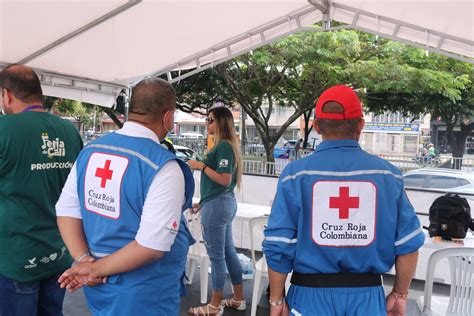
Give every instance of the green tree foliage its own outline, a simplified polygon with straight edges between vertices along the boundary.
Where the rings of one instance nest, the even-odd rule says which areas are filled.
[[[349,66],[361,56],[363,46],[360,42],[358,33],[351,31],[342,31],[331,33],[322,33],[310,32],[293,35],[283,40],[259,49],[219,65],[215,68],[186,79],[175,85],[181,109],[189,112],[197,109],[201,112],[212,104],[216,95],[222,96],[227,103],[237,102],[254,122],[255,126],[265,148],[268,161],[273,161],[273,149],[278,140],[290,125],[303,114],[307,123],[306,137],[310,131],[308,124],[317,96],[326,88],[337,83],[349,83],[351,79],[347,75]],[[277,105],[293,109],[294,113],[275,130],[270,125],[270,119]]]
[[[322,91],[335,84],[346,84],[365,92],[365,104],[367,109],[376,113],[399,111],[407,115],[416,115],[431,113],[433,119],[440,119],[447,124],[449,142],[456,157],[462,156],[466,138],[474,128],[473,118],[473,66],[436,54],[426,54],[424,50],[414,48],[361,32],[349,30],[342,30],[337,32],[307,32],[294,35],[219,65],[215,68],[190,77],[175,85],[181,109],[188,112],[197,111],[204,113],[213,103],[216,96],[222,96],[227,104],[237,102],[253,121],[265,147],[268,161],[273,161],[273,148],[290,124],[303,115],[305,122],[305,145],[311,128],[309,125],[315,101]],[[275,130],[271,130],[269,122],[274,109],[278,105],[294,109],[294,113]],[[454,125],[460,123],[461,133],[453,133]]]
[[[225,104],[230,104],[234,102],[233,95],[230,94],[222,78],[216,73],[214,69],[209,69],[209,70],[195,74],[185,79],[174,84],[175,91],[178,97],[177,103],[177,107],[184,112],[195,112],[206,115],[208,110],[212,106],[218,97],[222,97]],[[175,72],[172,76],[177,76],[179,72]],[[182,74],[187,73],[184,70]]]
[[[474,90],[473,86],[474,76],[474,70],[473,65],[435,54],[428,54],[422,50],[391,42],[387,47],[390,51],[375,60],[357,62],[352,69],[354,81],[358,86],[366,88],[366,103],[369,109],[378,113],[386,111],[398,111],[408,115],[431,114],[433,120],[439,119],[447,125],[447,137],[454,157],[463,157],[466,139],[474,128]],[[455,134],[454,129],[456,124],[460,124],[460,132]]]
[[[319,33],[309,32],[290,37],[280,43],[290,51],[296,63],[289,70],[289,74],[286,86],[281,89],[287,104],[295,108],[303,107],[304,129],[304,140],[303,147],[306,147],[309,134],[311,130],[310,121],[313,117],[313,112],[315,100],[325,89],[336,84],[345,84],[352,85],[351,66],[360,59],[366,60],[376,55],[381,48],[371,42],[376,38],[354,31],[344,30],[337,32]]]
[[[92,104],[67,99],[45,96],[43,99],[43,103],[45,108],[58,114],[61,116],[71,117],[75,119],[79,124],[79,130],[82,131],[92,126],[93,124],[93,119],[94,111],[96,111],[97,118],[101,116],[99,114],[102,110],[102,108]]]

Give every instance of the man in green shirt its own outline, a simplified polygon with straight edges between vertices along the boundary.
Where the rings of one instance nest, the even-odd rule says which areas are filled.
[[[0,315],[62,315],[62,304],[65,292],[57,282],[57,277],[72,264],[72,260],[60,236],[56,223],[55,206],[70,170],[83,144],[77,129],[72,124],[45,111],[42,104],[42,91],[39,79],[32,69],[22,65],[11,65],[0,71],[0,107],[6,115],[0,117]]]

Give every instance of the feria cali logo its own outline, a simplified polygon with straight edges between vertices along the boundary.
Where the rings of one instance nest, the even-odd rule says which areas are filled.
[[[53,139],[55,140],[50,140],[48,133],[44,132],[41,136],[43,142],[42,149],[42,154],[47,155],[49,159],[55,156],[65,156],[65,145],[63,140],[62,142],[59,138]]]

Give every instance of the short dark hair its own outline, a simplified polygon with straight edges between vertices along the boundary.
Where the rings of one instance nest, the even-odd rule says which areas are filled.
[[[129,112],[133,114],[144,115],[150,115],[159,116],[163,115],[166,111],[174,109],[176,106],[176,97],[175,92],[171,84],[164,80],[159,78],[150,78],[141,81],[137,85],[133,87],[130,102],[130,108]]]
[[[353,138],[357,130],[358,124],[361,119],[340,120],[324,119],[320,119],[316,118],[316,122],[321,131],[322,135],[327,135],[336,136],[342,138]],[[325,113],[344,113],[344,107],[336,102],[332,101],[324,104],[322,110]]]
[[[43,95],[40,80],[36,73],[29,67],[19,64],[12,64],[3,69],[0,73],[0,89],[6,89],[12,93],[16,98],[25,103],[38,101],[41,102]]]

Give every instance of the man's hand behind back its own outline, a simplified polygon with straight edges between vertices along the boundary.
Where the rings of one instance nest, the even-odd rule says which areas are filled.
[[[73,292],[86,285],[89,286],[94,286],[106,283],[107,279],[106,277],[100,277],[96,276],[96,274],[93,263],[95,260],[91,257],[75,265],[63,273],[58,280],[61,288],[66,288],[69,292]]]
[[[290,310],[285,300],[282,305],[272,306],[271,305],[270,312],[270,316],[289,316],[290,314]]]
[[[406,299],[398,298],[392,293],[391,293],[387,296],[386,301],[386,306],[387,316],[404,316],[406,312],[406,307],[407,301]]]

